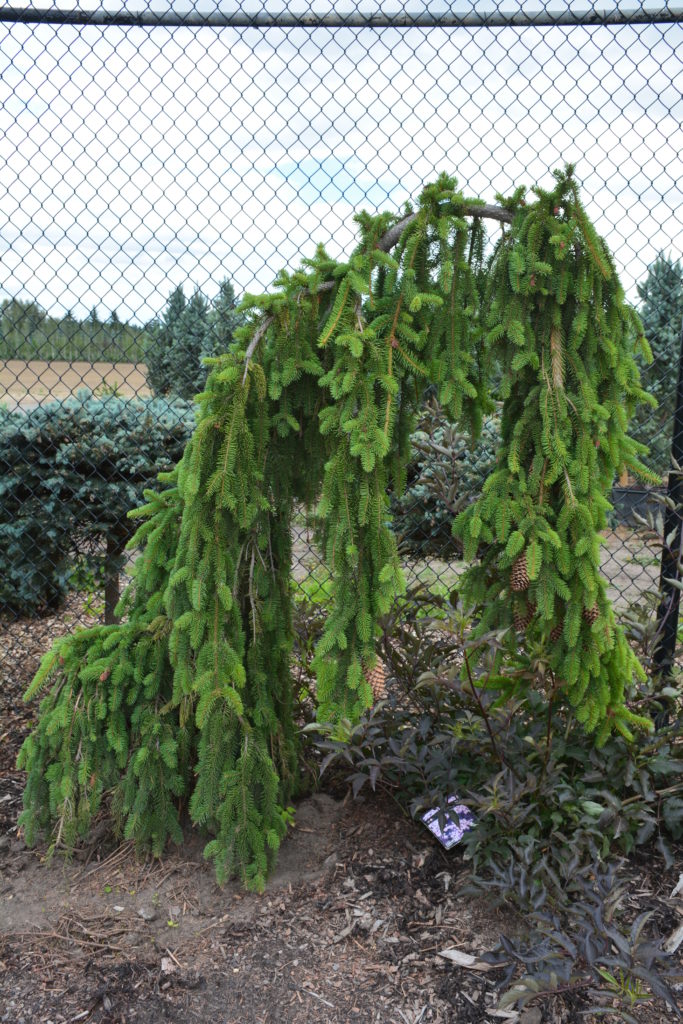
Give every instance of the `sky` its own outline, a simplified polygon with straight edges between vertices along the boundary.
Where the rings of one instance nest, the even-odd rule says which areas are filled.
[[[159,314],[175,285],[214,296],[223,277],[230,277],[238,292],[267,290],[283,265],[294,267],[322,241],[334,257],[349,252],[355,239],[353,213],[360,208],[397,210],[442,170],[456,175],[465,193],[489,201],[521,184],[551,185],[550,169],[574,161],[590,215],[612,249],[630,298],[659,250],[683,256],[683,26],[411,29],[164,29],[0,25],[0,295],[35,299],[50,312],[85,316],[94,305],[102,318],[115,309],[120,318],[143,323]]]

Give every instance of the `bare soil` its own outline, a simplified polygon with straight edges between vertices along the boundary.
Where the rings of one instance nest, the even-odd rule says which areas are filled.
[[[84,388],[95,391],[104,384],[112,388],[116,387],[122,396],[149,395],[150,391],[146,381],[147,367],[141,363],[117,363],[74,361],[38,361],[9,360],[0,362],[0,402],[7,404],[10,408],[35,406],[51,399],[64,399]]]
[[[475,952],[495,943],[500,922],[489,908],[475,906],[458,891],[467,871],[431,847],[426,836],[375,801],[358,806],[320,793],[299,804],[296,822],[264,896],[245,894],[234,884],[218,890],[211,870],[201,859],[201,841],[190,835],[184,847],[155,862],[138,861],[129,845],[111,848],[100,837],[69,864],[55,859],[48,865],[12,837],[1,852],[3,913],[0,928],[0,1005],[7,1007],[0,1019],[15,1022],[87,1019],[102,1021],[200,1021],[214,1013],[221,1022],[310,1021],[485,1021],[494,1001],[492,982],[469,978],[454,986],[457,970],[435,954],[454,945]]]

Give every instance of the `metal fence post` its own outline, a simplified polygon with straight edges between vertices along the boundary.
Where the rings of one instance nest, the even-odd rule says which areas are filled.
[[[653,657],[653,662],[656,673],[662,681],[670,677],[675,657],[680,600],[680,572],[683,538],[683,474],[674,469],[676,465],[683,467],[683,327],[682,323],[677,390],[671,448],[671,469],[668,476],[667,495],[668,500],[665,511],[662,544],[660,583],[660,601],[657,613],[657,642]]]

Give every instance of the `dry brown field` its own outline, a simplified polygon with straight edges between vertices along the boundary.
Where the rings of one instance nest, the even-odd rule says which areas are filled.
[[[47,361],[0,360],[0,401],[11,408],[32,406],[53,399],[64,399],[84,388],[95,391],[104,384],[111,388],[116,387],[121,395],[129,397],[135,395],[150,395],[150,390],[146,382],[147,367],[142,363],[127,363]]]

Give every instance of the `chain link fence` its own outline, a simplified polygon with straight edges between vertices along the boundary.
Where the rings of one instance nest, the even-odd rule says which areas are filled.
[[[489,201],[521,184],[548,183],[551,168],[574,162],[590,214],[613,251],[628,296],[641,309],[656,359],[644,376],[661,405],[638,420],[633,430],[651,446],[653,466],[665,474],[669,464],[683,310],[682,243],[683,8],[609,5],[416,4],[410,9],[359,2],[352,4],[174,6],[0,4],[0,552],[0,676],[30,678],[38,655],[55,634],[112,614],[130,526],[125,516],[160,470],[174,464],[193,425],[191,398],[205,379],[201,357],[227,349],[240,318],[235,306],[243,292],[267,290],[282,267],[293,268],[322,241],[334,258],[349,252],[354,242],[353,213],[399,208],[442,170],[456,174],[464,192]],[[462,568],[449,528],[454,508],[478,492],[496,449],[497,422],[491,418],[475,451],[444,419],[427,393],[406,496],[393,502],[408,578],[447,593]],[[605,538],[604,571],[619,610],[658,590],[661,527],[646,528],[633,513],[646,514],[650,493],[628,479],[615,482],[613,524]],[[311,599],[326,591],[327,576],[303,514],[296,527],[294,581]]]

